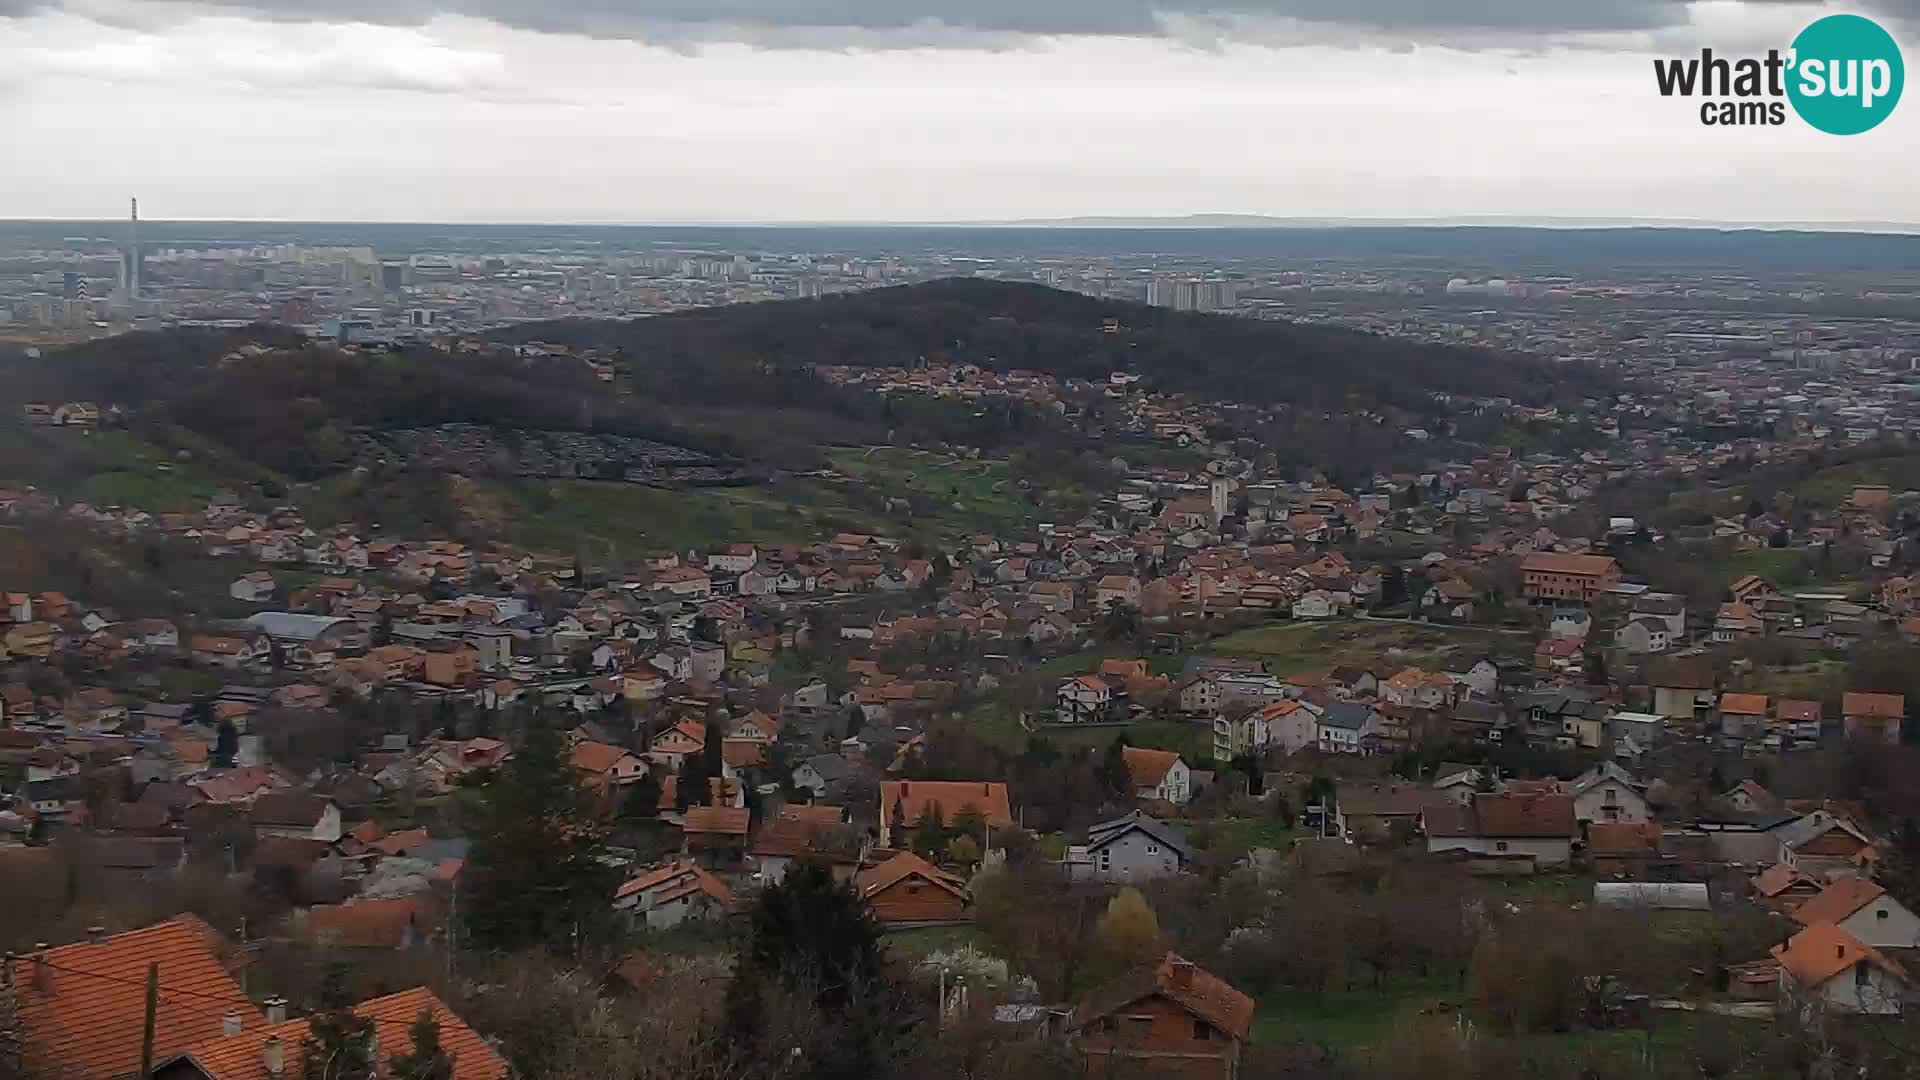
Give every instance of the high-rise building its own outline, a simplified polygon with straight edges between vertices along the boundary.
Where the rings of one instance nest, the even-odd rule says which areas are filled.
[[[137,197],[130,200],[130,220],[126,243],[122,251],[120,274],[120,288],[129,301],[138,300],[142,294],[144,282],[144,255],[140,240]]]

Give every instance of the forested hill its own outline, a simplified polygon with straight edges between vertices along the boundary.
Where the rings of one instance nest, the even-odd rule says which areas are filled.
[[[1102,379],[1115,370],[1145,375],[1156,388],[1254,401],[1282,401],[1327,408],[1391,405],[1424,410],[1433,392],[1504,397],[1531,403],[1590,393],[1602,386],[1599,375],[1584,369],[1479,349],[1424,344],[1321,325],[1191,313],[1101,299],[1031,284],[956,278],[809,300],[737,305],[634,320],[564,320],[524,324],[502,334],[506,339],[625,349],[638,376],[669,376],[685,391],[688,381],[732,381],[741,375],[815,365],[904,366],[918,360],[1046,371],[1062,377]],[[1104,332],[1106,319],[1118,320],[1118,332]]]

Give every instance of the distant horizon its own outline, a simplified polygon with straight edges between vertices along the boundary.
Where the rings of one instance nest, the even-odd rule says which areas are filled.
[[[1541,215],[1345,216],[1287,216],[1232,212],[1198,212],[1186,214],[1132,215],[1099,214],[1032,218],[935,220],[881,219],[598,219],[594,218],[488,219],[141,216],[141,225],[345,225],[504,228],[698,228],[815,229],[838,228],[909,229],[1213,230],[1472,229],[1523,229],[1547,231],[1609,231],[1786,232],[1920,236],[1920,221],[1842,220],[1828,221],[1806,220],[1767,221],[1693,218]],[[0,216],[0,224],[47,224],[127,225],[127,217]]]

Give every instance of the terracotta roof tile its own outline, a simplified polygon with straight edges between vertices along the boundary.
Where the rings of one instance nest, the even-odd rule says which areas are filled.
[[[420,930],[421,915],[419,903],[413,898],[359,899],[343,904],[314,906],[308,910],[303,936],[317,944],[347,948],[398,949],[409,943],[408,930]]]
[[[150,964],[159,964],[159,990],[154,1045],[156,1062],[175,1056],[194,1043],[220,1035],[225,1015],[233,1008],[257,1022],[260,1014],[250,1005],[216,951],[221,939],[205,923],[189,914],[142,929],[22,956],[16,962],[19,1007],[30,1045],[58,1071],[104,1080],[137,1073],[140,1065],[146,976]]]
[[[1000,829],[1013,824],[1006,785],[1002,783],[935,781],[885,781],[880,786],[880,810],[891,821],[897,808],[906,824],[910,825],[918,821],[927,806],[937,805],[944,820],[949,822],[969,805],[980,810],[989,825]]]
[[[356,1004],[354,1013],[375,1020],[376,1060],[383,1063],[411,1048],[410,1027],[422,1012],[430,1012],[439,1026],[441,1046],[453,1060],[453,1080],[500,1080],[508,1074],[507,1063],[476,1033],[426,988],[418,988]],[[218,1037],[192,1046],[189,1056],[211,1080],[272,1080],[264,1065],[263,1049],[270,1038],[280,1039],[286,1075],[298,1074],[301,1044],[307,1033],[308,1021],[299,1019],[272,1026],[263,1025],[235,1036]],[[214,1027],[217,1036],[221,1025],[216,1016]]]
[[[1845,717],[1899,718],[1904,716],[1904,695],[1883,693],[1848,692],[1843,695],[1842,712]]]
[[[1796,982],[1806,987],[1818,987],[1833,977],[1863,961],[1872,963],[1905,980],[1907,974],[1899,964],[1830,922],[1807,927],[1783,945],[1773,947],[1771,954],[1793,977]]]
[[[1253,1000],[1216,976],[1170,952],[1151,965],[1136,970],[1093,991],[1075,1009],[1068,1025],[1079,1030],[1100,1017],[1111,1015],[1154,994],[1171,1001],[1234,1038],[1243,1041],[1248,1038],[1255,1006]]]
[[[1804,926],[1826,923],[1838,924],[1884,894],[1886,889],[1864,878],[1849,876],[1837,879],[1797,909],[1792,916],[1794,920]]]

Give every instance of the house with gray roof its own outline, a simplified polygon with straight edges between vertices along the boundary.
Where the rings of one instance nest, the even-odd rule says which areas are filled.
[[[1079,881],[1127,882],[1179,873],[1187,867],[1191,857],[1191,845],[1179,830],[1137,810],[1125,816],[1089,826],[1087,844],[1068,848],[1066,865],[1070,878]]]

